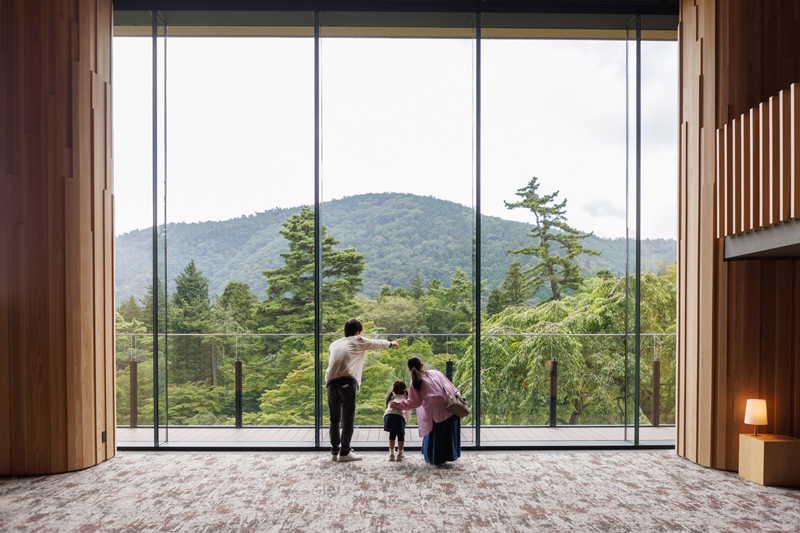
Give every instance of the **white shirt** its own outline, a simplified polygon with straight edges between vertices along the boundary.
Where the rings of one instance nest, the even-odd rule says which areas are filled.
[[[360,388],[366,350],[374,350],[388,348],[392,344],[385,340],[371,340],[357,335],[340,338],[332,343],[329,348],[329,358],[325,378],[326,383],[336,379],[349,376],[355,378]]]
[[[406,421],[407,425],[410,421],[411,413],[411,409],[404,410],[392,407],[392,402],[390,402],[385,410],[384,415],[394,414],[402,416]],[[403,400],[406,398],[403,396],[398,396],[394,397],[398,400]]]

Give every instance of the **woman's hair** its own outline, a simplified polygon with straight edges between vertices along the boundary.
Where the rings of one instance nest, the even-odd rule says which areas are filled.
[[[411,372],[412,378],[412,385],[415,390],[419,391],[421,390],[422,382],[421,376],[422,370],[422,362],[419,357],[413,356],[408,359],[407,366]]]
[[[407,396],[407,388],[406,383],[402,380],[396,380],[393,385],[392,388],[386,398],[386,405],[388,406],[393,399],[396,394],[399,395],[401,394]]]

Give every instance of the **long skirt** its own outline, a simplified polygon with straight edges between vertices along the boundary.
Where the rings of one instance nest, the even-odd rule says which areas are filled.
[[[448,461],[454,461],[458,459],[461,453],[460,430],[460,418],[454,415],[449,418],[439,423],[433,423],[433,427],[431,432],[422,439],[422,453],[426,462],[438,465],[442,464]]]

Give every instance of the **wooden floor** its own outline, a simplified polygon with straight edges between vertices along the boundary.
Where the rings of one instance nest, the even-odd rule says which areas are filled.
[[[170,427],[167,432],[162,428],[160,440],[172,443],[240,443],[248,445],[269,445],[314,444],[314,427],[247,427],[239,429],[224,427]],[[628,427],[627,438],[623,427],[562,426],[557,428],[539,427],[513,427],[485,426],[481,428],[481,444],[517,444],[521,445],[554,444],[560,442],[579,443],[584,442],[633,441],[633,428]],[[117,441],[120,446],[138,443],[152,443],[154,439],[153,427],[139,428],[117,427]],[[640,442],[675,443],[675,426],[663,427],[640,427]],[[380,427],[356,427],[352,442],[361,444],[378,445],[387,440],[388,434]],[[420,443],[416,426],[408,428],[405,439],[408,444]],[[462,427],[462,443],[474,442],[474,427]],[[328,441],[328,431],[326,427],[321,437],[322,442]]]

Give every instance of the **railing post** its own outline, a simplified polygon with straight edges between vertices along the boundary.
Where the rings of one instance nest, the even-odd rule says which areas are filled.
[[[661,387],[660,382],[660,360],[655,356],[653,363],[653,373],[652,384],[653,388],[652,395],[652,426],[657,428],[660,424],[660,391]]]
[[[446,363],[446,375],[448,379],[448,380],[452,382],[453,376],[453,370],[454,366],[452,360],[448,358],[448,359]]]
[[[243,409],[242,402],[242,361],[238,358],[235,362],[235,412],[236,428],[242,428],[243,425],[242,420],[242,413]]]
[[[138,428],[138,361],[134,360],[130,360],[130,396],[129,400],[130,408],[130,417],[129,428]]]
[[[557,361],[553,357],[549,363],[550,373],[550,393],[549,416],[549,427],[556,427],[556,412],[557,390]]]

